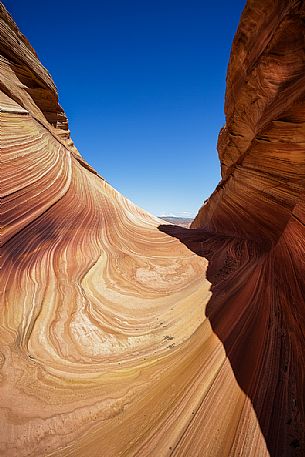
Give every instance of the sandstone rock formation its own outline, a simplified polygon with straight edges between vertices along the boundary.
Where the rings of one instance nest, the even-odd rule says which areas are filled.
[[[84,161],[71,141],[67,120],[58,102],[55,84],[0,2],[0,196],[1,296],[0,319],[0,455],[7,457],[72,456],[76,457],[159,456],[211,457],[242,456],[304,456],[305,297],[304,272],[305,110],[305,6],[298,0],[249,0],[234,41],[228,72],[226,102],[226,126],[218,137],[223,180],[200,211],[190,230],[167,224],[140,209],[117,192]]]

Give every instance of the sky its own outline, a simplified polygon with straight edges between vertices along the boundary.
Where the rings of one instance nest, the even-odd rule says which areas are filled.
[[[223,111],[226,73],[232,42],[245,1],[241,0],[221,0],[210,2],[203,0],[85,0],[43,0],[2,0],[21,30],[29,40],[53,78],[59,92],[59,100],[67,114],[72,138],[83,157],[113,186],[138,205],[156,215],[194,216],[204,201],[215,188],[220,178],[220,169],[216,146],[218,133],[224,122]]]

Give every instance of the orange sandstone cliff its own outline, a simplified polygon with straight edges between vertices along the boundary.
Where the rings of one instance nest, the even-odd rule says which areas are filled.
[[[76,457],[176,457],[305,456],[305,413],[304,409],[305,343],[305,227],[305,4],[296,0],[248,0],[234,41],[228,71],[225,107],[226,124],[219,137],[218,149],[222,168],[222,181],[198,214],[190,230],[168,224],[144,212],[118,193],[84,161],[71,140],[65,113],[59,105],[55,85],[33,50],[0,2],[0,244],[1,248],[0,357],[0,455],[7,457],[71,456]]]

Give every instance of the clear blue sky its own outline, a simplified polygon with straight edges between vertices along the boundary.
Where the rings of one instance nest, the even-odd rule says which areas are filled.
[[[131,200],[156,215],[175,214],[195,215],[202,203],[214,189],[220,177],[216,145],[218,133],[224,122],[223,108],[226,72],[231,45],[245,1],[165,0],[88,0],[84,2],[68,0],[29,0],[25,1],[3,0],[5,4],[51,74],[59,91],[59,99],[68,116],[72,137],[81,154],[109,182]]]

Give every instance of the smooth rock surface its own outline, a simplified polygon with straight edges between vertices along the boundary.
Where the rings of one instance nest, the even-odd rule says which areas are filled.
[[[219,258],[225,254],[225,262],[233,265],[236,272],[221,283],[212,279],[213,272],[208,277],[213,284],[212,291],[213,300],[209,303],[207,310],[213,330],[223,343],[239,385],[251,400],[271,456],[305,455],[304,435],[305,431],[305,251],[305,36],[305,6],[303,1],[280,1],[251,0],[246,4],[233,45],[228,71],[225,106],[226,124],[219,135],[218,148],[222,171],[222,180],[213,194],[200,210],[191,227],[228,236],[228,245],[219,246],[219,254],[213,254],[216,262],[210,261],[209,269],[219,273]],[[224,305],[221,293],[227,295]],[[233,319],[235,328],[229,326]],[[199,254],[204,255],[205,248]]]
[[[84,161],[71,140],[65,113],[59,105],[55,84],[0,2],[0,244],[1,248],[0,367],[0,455],[7,457],[71,456],[76,457],[178,456],[182,457],[305,456],[304,438],[305,314],[304,257],[305,95],[305,14],[302,1],[250,0],[246,6],[233,45],[227,80],[226,111],[227,123],[218,140],[223,180],[199,213],[190,230],[166,223],[141,210],[117,192]]]

